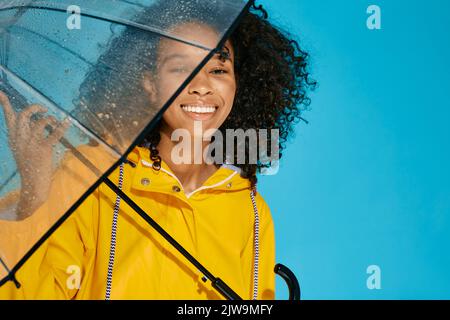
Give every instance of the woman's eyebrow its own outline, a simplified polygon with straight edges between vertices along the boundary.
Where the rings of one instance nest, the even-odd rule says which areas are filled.
[[[165,57],[164,58],[161,63],[161,65],[165,64],[168,60],[175,59],[184,59],[188,58],[188,56],[183,54],[175,53],[176,54],[172,54]]]
[[[221,62],[225,63],[228,59],[232,64],[233,62],[233,60],[231,55],[231,51],[229,47],[225,46],[224,46],[221,51],[220,51],[214,56],[218,59],[222,61]]]

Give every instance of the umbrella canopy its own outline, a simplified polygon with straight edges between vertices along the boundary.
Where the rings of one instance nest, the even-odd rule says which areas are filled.
[[[11,0],[0,3],[0,105],[0,176],[0,219],[17,223],[33,214],[40,227],[25,240],[0,229],[0,284],[18,269],[40,245],[115,168],[152,128],[166,109],[207,61],[222,48],[226,39],[249,5],[245,0],[76,0],[64,1]],[[79,166],[86,166],[91,174],[80,177],[81,186],[73,189],[49,187],[54,174],[75,174],[72,168],[64,166],[71,157],[77,157]],[[170,81],[161,77],[161,70],[170,60],[178,62],[170,68]],[[185,50],[196,50],[189,60],[182,58]],[[23,208],[23,203],[36,205]],[[32,139],[27,137],[39,134]]]

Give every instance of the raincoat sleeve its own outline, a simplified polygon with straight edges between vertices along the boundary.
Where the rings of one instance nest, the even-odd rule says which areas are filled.
[[[13,283],[9,282],[0,287],[0,299],[70,299],[76,296],[83,275],[93,263],[93,211],[96,204],[96,192],[93,192],[80,206],[40,247],[25,263],[19,270],[16,275],[17,280],[21,283],[21,288],[17,289]],[[57,196],[50,198],[29,217],[22,221],[0,221],[0,248],[2,255],[8,257],[9,261],[17,262],[60,217],[52,216],[52,212],[60,212],[67,209],[65,201]],[[58,195],[69,189],[86,188],[80,178],[83,173],[77,160],[69,155],[55,175],[50,191]]]
[[[260,194],[258,193],[256,200],[257,204],[260,221],[259,228],[259,264],[258,287],[258,300],[275,300],[275,274],[274,270],[275,264],[275,244],[274,225],[270,210],[268,206]],[[246,286],[249,290],[247,299],[252,299],[253,295],[254,280],[253,279],[253,272],[255,260],[254,257],[254,242],[253,244],[254,233],[252,232],[244,249],[241,254],[241,261],[244,272],[244,279]]]
[[[18,290],[13,283],[8,281],[0,290],[0,299],[75,299],[79,289],[82,284],[83,276],[93,265],[94,252],[93,247],[92,233],[89,229],[91,224],[89,215],[88,217],[89,208],[93,203],[91,195],[82,205],[56,232],[45,242],[41,246],[19,270],[15,276],[21,286]]]

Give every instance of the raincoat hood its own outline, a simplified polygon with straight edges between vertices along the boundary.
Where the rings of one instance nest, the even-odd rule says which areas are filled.
[[[250,190],[251,185],[249,180],[245,179],[240,176],[241,168],[228,164],[224,164],[212,175],[208,179],[201,187],[188,194],[184,192],[183,187],[181,183],[176,176],[164,161],[161,161],[161,171],[151,169],[153,162],[149,157],[149,152],[147,148],[138,147],[126,158],[131,162],[137,166],[137,174],[133,178],[132,190],[136,190],[164,193],[174,195],[174,187],[179,187],[181,192],[176,192],[175,195],[180,199],[184,201],[196,195],[197,196],[213,191],[220,192],[230,192],[235,191]],[[145,180],[146,178],[150,181]]]

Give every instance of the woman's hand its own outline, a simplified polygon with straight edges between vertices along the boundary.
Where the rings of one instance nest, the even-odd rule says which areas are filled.
[[[21,185],[20,198],[16,214],[19,221],[29,216],[41,205],[45,202],[48,197],[53,171],[53,149],[64,134],[68,127],[68,122],[58,122],[56,118],[52,116],[43,116],[48,110],[40,105],[33,105],[29,106],[20,113],[15,112],[6,94],[0,91],[0,103],[3,108],[9,135],[9,145],[14,156],[21,179]],[[43,115],[37,121],[30,118],[35,114]]]

